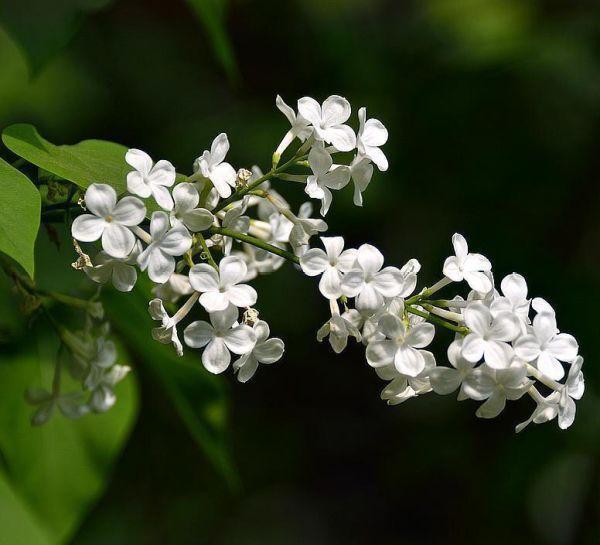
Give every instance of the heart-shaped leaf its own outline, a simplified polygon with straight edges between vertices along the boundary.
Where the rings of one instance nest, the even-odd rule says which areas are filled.
[[[4,161],[0,159],[0,216],[0,251],[8,255],[21,265],[33,279],[34,273],[34,248],[40,222],[40,210],[41,202],[40,195],[37,189],[25,175]]]

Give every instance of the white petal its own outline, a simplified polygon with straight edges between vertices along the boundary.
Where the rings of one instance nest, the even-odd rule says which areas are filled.
[[[564,368],[560,362],[555,357],[550,354],[546,352],[541,352],[536,362],[536,366],[539,371],[550,378],[557,381],[562,379],[564,376]]]
[[[219,290],[219,276],[215,269],[209,264],[204,263],[195,265],[189,270],[189,280],[192,287],[198,292],[215,291]]]
[[[216,291],[209,291],[202,294],[199,299],[200,304],[204,307],[207,312],[213,313],[226,310],[229,305],[229,299],[227,294]]]
[[[314,146],[309,153],[308,157],[308,161],[312,170],[317,177],[322,176],[329,172],[332,165],[332,159],[330,154],[322,147]]]
[[[133,226],[137,225],[143,221],[146,214],[146,208],[142,201],[135,197],[128,196],[120,200],[113,210],[112,214],[113,221],[126,226]]]
[[[495,391],[478,409],[476,412],[476,416],[480,418],[493,418],[497,416],[501,413],[504,408],[506,404],[506,398],[501,392]]]
[[[379,320],[377,326],[380,331],[387,337],[391,339],[402,338],[406,335],[406,328],[404,324],[401,319],[397,316],[390,314],[384,314]]]
[[[240,325],[228,331],[223,337],[223,339],[228,349],[232,352],[239,355],[251,352],[255,345],[256,341],[256,337],[252,328],[246,325]]]
[[[423,322],[413,326],[409,329],[408,334],[405,339],[406,343],[415,348],[424,348],[432,342],[435,334],[435,327],[430,323]]]
[[[148,198],[152,194],[152,190],[150,184],[148,184],[143,174],[137,171],[132,171],[127,174],[127,190],[128,192],[139,196],[143,198]]]
[[[187,326],[184,331],[184,340],[187,345],[193,348],[201,348],[207,345],[214,337],[214,330],[212,326],[205,321],[194,321]]]
[[[460,258],[465,258],[468,253],[468,245],[466,240],[463,235],[459,234],[460,233],[455,233],[452,238],[452,242],[456,256]]]
[[[513,314],[509,312],[500,312],[494,319],[488,333],[488,338],[491,339],[501,341],[512,341],[521,333],[521,324],[518,318]]]
[[[154,242],[163,238],[167,232],[170,226],[169,221],[169,216],[165,212],[157,211],[152,214],[150,225],[150,233]]]
[[[545,350],[554,357],[565,362],[571,362],[577,357],[578,349],[579,349],[578,344],[574,337],[570,334],[560,333],[553,338],[546,346]]]
[[[450,279],[455,282],[459,282],[463,280],[463,273],[460,267],[458,260],[455,256],[450,256],[445,260],[443,268],[443,274]]]
[[[538,339],[533,335],[524,335],[516,340],[514,344],[514,349],[517,356],[521,359],[527,362],[530,362],[539,356],[541,348]]]
[[[514,356],[513,349],[506,343],[495,341],[485,341],[484,360],[488,366],[493,369],[507,369],[513,360]]]
[[[165,283],[173,273],[175,269],[175,261],[172,257],[165,254],[159,249],[155,248],[149,255],[147,268],[149,278],[154,282],[160,284]]]
[[[461,353],[464,358],[469,362],[476,363],[480,361],[484,354],[486,344],[481,337],[474,333],[470,333],[464,338]]]
[[[356,308],[361,311],[373,311],[381,307],[384,301],[382,295],[370,284],[364,284],[356,299]]]
[[[398,295],[402,289],[404,278],[400,270],[395,267],[386,267],[375,274],[372,281],[372,285],[385,297],[394,297]]]
[[[176,172],[174,166],[169,161],[163,160],[159,160],[150,171],[147,177],[148,181],[154,186],[163,186],[170,187],[174,184],[176,177]]]
[[[319,282],[319,290],[324,297],[328,299],[337,299],[342,295],[341,284],[341,275],[334,267],[329,267],[324,272]]]
[[[102,235],[102,246],[105,252],[115,258],[126,258],[131,252],[135,244],[135,237],[129,229],[121,225],[114,222],[107,223]]]
[[[101,237],[106,225],[108,225],[104,219],[90,214],[84,214],[77,217],[73,222],[71,228],[71,233],[74,238],[82,242],[91,242],[97,240]]]
[[[398,347],[394,360],[394,365],[399,372],[411,377],[415,377],[421,373],[425,366],[425,360],[420,351],[405,344]]]
[[[324,139],[335,147],[339,152],[347,152],[353,150],[356,146],[356,136],[352,128],[347,125],[337,125],[337,126],[329,128],[324,132]]]
[[[211,166],[216,166],[223,162],[230,147],[230,145],[226,133],[220,133],[213,141],[211,145],[210,156]]]
[[[276,362],[282,357],[284,350],[284,344],[282,340],[278,338],[271,338],[257,345],[254,349],[253,353],[260,363],[265,364],[270,364]]]
[[[481,337],[487,334],[490,328],[491,316],[489,309],[481,303],[477,302],[469,305],[464,309],[463,314],[464,319],[467,326],[471,331]]]
[[[280,95],[276,95],[276,106],[286,117],[291,125],[293,126],[296,120],[296,116],[294,110],[288,105],[283,100]]]
[[[169,230],[160,243],[161,250],[170,255],[175,256],[180,256],[190,249],[192,243],[192,239],[187,229],[183,226],[176,226]]]
[[[472,289],[480,293],[488,293],[493,287],[492,283],[490,279],[485,273],[481,272],[468,271],[464,271],[463,274],[464,279]]]
[[[182,219],[184,224],[191,232],[199,232],[208,229],[214,223],[214,215],[209,211],[203,208],[199,208],[186,212]]]
[[[220,284],[222,286],[228,286],[236,284],[244,279],[247,273],[247,267],[245,262],[238,256],[229,256],[222,259],[219,264]]]
[[[528,289],[524,277],[516,273],[512,273],[504,278],[501,283],[501,290],[505,297],[514,302],[519,302],[525,300],[527,297]]]
[[[388,139],[388,132],[384,125],[377,119],[373,118],[368,120],[367,120],[361,133],[361,141],[367,146],[379,147],[385,144]]]
[[[141,150],[137,149],[129,149],[125,156],[125,161],[134,168],[138,171],[143,174],[148,174],[152,167],[153,163],[151,157],[146,153]]]
[[[220,332],[225,332],[231,328],[235,323],[238,319],[239,313],[238,309],[233,305],[228,305],[224,310],[215,312],[211,312],[210,317],[211,322],[215,328]]]
[[[391,364],[393,362],[396,351],[396,346],[394,342],[386,340],[384,341],[374,341],[368,344],[366,351],[366,358],[368,363],[373,367],[380,367]]]
[[[243,284],[239,285],[233,285],[228,288],[226,294],[229,302],[238,307],[250,307],[256,303],[257,299],[257,293],[254,288],[248,285]]]
[[[330,261],[335,261],[339,257],[343,250],[344,246],[344,241],[343,237],[320,237],[324,247],[326,251],[327,257]]]
[[[255,373],[258,367],[258,362],[256,358],[251,354],[244,354],[237,360],[233,363],[233,367],[237,372],[237,377],[239,382],[244,383],[248,381]]]
[[[115,263],[112,270],[112,281],[115,288],[120,291],[124,292],[128,292],[132,290],[137,280],[137,273],[135,267],[122,263]]]
[[[368,274],[373,274],[381,269],[384,262],[384,258],[380,251],[375,247],[369,244],[363,244],[358,249],[357,260],[364,271]]]
[[[384,172],[388,170],[388,161],[385,155],[382,150],[377,147],[367,147],[365,151],[367,156],[376,164],[380,171]]]
[[[322,109],[322,121],[325,126],[328,127],[341,124],[346,122],[350,116],[351,112],[351,108],[349,103],[345,98],[338,95],[331,95],[323,102]]]
[[[298,112],[308,121],[313,125],[320,125],[321,121],[321,108],[317,101],[310,97],[304,97],[298,100]]]
[[[174,205],[172,197],[170,192],[165,186],[161,185],[152,185],[151,188],[152,194],[155,200],[159,206],[163,209],[168,211],[172,210]]]
[[[214,338],[205,348],[202,354],[202,362],[205,368],[210,372],[216,374],[220,373],[226,370],[230,363],[231,359],[231,355],[225,344],[224,340],[221,338]]]
[[[237,176],[234,168],[228,163],[222,163],[211,170],[210,179],[219,194],[222,198],[226,198],[230,196],[232,191],[232,187],[235,186],[235,181]]]
[[[360,292],[364,285],[364,272],[361,268],[360,270],[356,269],[358,270],[353,270],[345,274],[342,280],[342,293],[348,297],[355,297]]]
[[[191,183],[179,183],[173,190],[172,194],[175,204],[176,211],[182,213],[188,212],[196,208],[199,202],[199,195],[195,186]]]
[[[94,183],[89,186],[85,193],[85,201],[86,207],[89,211],[98,216],[103,217],[111,215],[117,200],[117,196],[115,190],[110,186],[106,184],[100,184]]]
[[[461,373],[455,369],[444,367],[436,367],[429,372],[429,377],[433,390],[438,394],[445,395],[454,392],[460,386],[462,379]]]
[[[313,248],[306,251],[304,255],[300,259],[300,265],[304,273],[309,276],[316,276],[323,273],[328,267],[329,261],[325,252],[318,248]]]

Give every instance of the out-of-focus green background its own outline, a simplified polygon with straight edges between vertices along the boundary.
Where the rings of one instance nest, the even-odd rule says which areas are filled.
[[[257,281],[261,314],[286,342],[285,358],[242,386],[228,373],[214,381],[204,376],[198,353],[189,356],[200,370],[184,391],[187,405],[165,387],[164,367],[179,365],[153,351],[145,315],[144,300],[107,294],[112,316],[121,316],[121,339],[128,347],[140,396],[139,413],[130,415],[131,435],[110,471],[72,478],[69,426],[94,430],[94,416],[77,423],[61,421],[47,430],[19,431],[8,417],[31,410],[7,401],[9,382],[3,379],[0,409],[5,426],[0,441],[7,476],[19,471],[11,460],[29,459],[34,468],[46,463],[44,477],[29,476],[26,495],[33,511],[52,521],[65,493],[76,506],[80,496],[90,503],[63,534],[75,545],[218,544],[222,545],[421,544],[596,544],[600,542],[600,351],[597,310],[599,304],[600,174],[600,4],[591,1],[479,0],[391,0],[189,1],[136,0],[48,2],[4,0],[0,13],[6,23],[0,33],[0,126],[29,121],[56,144],[97,137],[141,148],[186,172],[219,131],[228,132],[233,165],[268,167],[271,153],[288,125],[273,103],[278,92],[292,105],[301,96],[345,95],[356,109],[363,105],[389,128],[389,172],[376,174],[365,195],[365,208],[354,208],[350,189],[336,195],[327,219],[332,233],[345,235],[352,244],[372,242],[382,249],[389,263],[401,264],[413,256],[422,262],[421,286],[437,281],[454,232],[465,233],[473,248],[492,259],[497,278],[516,270],[528,279],[531,295],[545,297],[556,307],[559,329],[576,334],[585,358],[586,390],[573,428],[561,432],[554,422],[515,435],[512,428],[533,409],[527,398],[513,404],[494,422],[475,419],[475,403],[431,395],[389,408],[378,397],[383,384],[363,360],[363,349],[354,345],[340,357],[314,338],[328,311],[313,282],[289,268]],[[66,235],[58,253],[43,228],[38,237],[38,283],[66,289],[81,288],[82,278],[69,270],[73,256]],[[20,363],[31,337],[2,278],[0,282],[2,373]],[[30,530],[5,510],[0,533],[1,545],[34,544]],[[96,450],[113,440],[111,427],[85,435],[79,472],[93,465]],[[190,422],[190,409],[221,431],[217,446]],[[96,504],[77,487],[82,478],[96,479]],[[12,505],[9,492],[1,485],[0,506]],[[441,362],[446,338],[435,346]],[[43,457],[49,447],[57,458]]]

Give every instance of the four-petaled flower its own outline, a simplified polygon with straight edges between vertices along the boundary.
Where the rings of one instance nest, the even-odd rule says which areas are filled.
[[[210,265],[205,263],[194,265],[189,272],[190,283],[195,290],[201,293],[199,301],[206,310],[210,313],[218,311],[223,311],[231,304],[237,307],[249,307],[256,303],[257,293],[250,285],[240,284],[245,278],[247,274],[247,265],[239,256],[227,256],[220,260],[218,272]]]
[[[192,243],[192,239],[187,229],[181,225],[169,228],[169,218],[167,214],[159,211],[152,214],[150,226],[151,242],[139,256],[137,260],[141,270],[148,270],[148,275],[152,281],[161,284],[166,282],[175,270],[175,256],[180,256],[190,249]]]
[[[259,364],[271,364],[276,362],[282,357],[284,350],[284,344],[282,340],[278,338],[269,338],[270,332],[268,324],[262,320],[257,320],[252,327],[256,338],[256,343],[250,352],[245,353],[237,360],[233,364],[233,368],[237,373],[238,380],[243,383],[247,382],[255,373]]]
[[[193,348],[204,348],[202,355],[202,363],[209,372],[217,374],[226,370],[231,361],[231,352],[238,355],[246,354],[252,351],[256,342],[256,335],[253,329],[246,325],[237,324],[238,310],[234,305],[229,305],[225,310],[210,313],[210,323],[203,321],[194,321],[184,329],[184,339],[187,345]]]
[[[230,196],[232,192],[232,187],[235,187],[236,177],[236,171],[230,164],[224,161],[230,146],[226,133],[221,133],[213,140],[210,151],[205,150],[201,156],[194,161],[194,171],[212,182],[217,191],[222,198],[226,198]]]
[[[131,253],[128,257],[120,259],[114,258],[103,251],[99,252],[95,259],[93,266],[87,266],[83,269],[89,278],[98,283],[105,284],[110,280],[116,289],[123,292],[128,292],[132,290],[137,280],[137,272],[135,266],[138,256],[142,250],[141,241],[137,241]]]
[[[86,208],[93,214],[83,214],[77,217],[73,222],[71,230],[73,238],[83,242],[91,242],[101,238],[104,251],[111,256],[117,258],[125,258],[132,252],[136,239],[129,227],[135,226],[142,222],[146,213],[146,209],[143,203],[135,197],[127,196],[117,202],[117,196],[115,191],[111,186],[104,184],[92,184],[87,189],[84,197]]]
[[[475,363],[470,362],[461,356],[462,340],[457,340],[450,344],[447,351],[448,360],[452,366],[451,368],[442,366],[439,366],[431,370],[429,376],[433,390],[437,393],[443,395],[449,394],[455,391],[460,387],[458,399],[462,400],[466,398],[463,388],[463,383],[467,377],[471,374],[475,367]]]
[[[343,97],[336,95],[332,95],[325,100],[322,105],[310,97],[304,97],[298,100],[298,110],[300,115],[305,119],[312,124],[317,139],[331,144],[338,150],[344,152],[353,150],[356,145],[356,136],[353,130],[349,126],[344,124],[350,116],[351,112],[351,108],[349,102]]]
[[[214,216],[210,211],[204,208],[198,208],[199,200],[199,195],[197,190],[193,184],[189,183],[180,183],[173,190],[174,207],[170,215],[171,226],[183,225],[193,232],[203,231],[209,228],[214,222]]]
[[[493,288],[492,283],[489,277],[484,273],[491,270],[491,264],[487,258],[480,254],[468,252],[468,247],[467,242],[461,234],[455,233],[452,238],[452,242],[455,250],[455,256],[448,257],[445,262],[443,268],[443,273],[446,277],[455,282],[459,282],[465,280],[472,289],[481,293],[487,293]]]
[[[520,332],[520,323],[517,317],[512,313],[503,311],[493,317],[489,309],[483,303],[475,302],[464,308],[463,316],[466,326],[470,329],[470,333],[464,338],[461,353],[464,358],[473,363],[477,363],[483,358],[490,367],[496,369],[504,369],[509,367],[514,357],[513,349],[508,343],[516,338]]]
[[[164,160],[160,160],[154,165],[150,156],[146,153],[137,149],[130,149],[125,156],[125,161],[135,169],[127,174],[127,188],[129,192],[137,195],[143,198],[147,198],[152,195],[160,207],[169,212],[173,206],[173,200],[168,189],[175,183],[176,173],[174,166],[168,161]]]
[[[325,150],[318,146],[314,146],[311,150],[308,157],[308,161],[313,173],[312,175],[308,176],[305,191],[311,198],[320,199],[322,203],[320,212],[322,216],[326,215],[330,207],[332,200],[332,194],[330,189],[338,190],[347,185],[350,179],[350,170],[347,166],[341,165],[332,169],[333,162],[330,154]]]
[[[343,250],[344,246],[344,241],[343,237],[320,237],[326,251],[317,248],[313,248],[307,251],[300,259],[300,265],[304,273],[309,276],[315,276],[322,275],[319,284],[319,288],[324,297],[331,299],[338,299],[342,294],[342,273],[346,273],[352,268],[356,258],[357,250],[353,249]]]
[[[435,330],[432,324],[424,322],[418,323],[409,327],[397,316],[390,314],[385,314],[379,319],[378,330],[387,338],[383,340],[376,340],[369,343],[366,350],[367,362],[374,367],[382,367],[393,362],[397,370],[404,375],[416,378],[425,368],[426,360],[420,349],[424,348],[430,344],[435,334]]]
[[[384,125],[377,119],[366,119],[366,108],[363,107],[359,109],[358,114],[360,127],[357,136],[357,146],[359,154],[368,158],[376,164],[380,171],[386,171],[388,168],[388,162],[386,157],[379,147],[386,143],[388,138],[388,132]]]

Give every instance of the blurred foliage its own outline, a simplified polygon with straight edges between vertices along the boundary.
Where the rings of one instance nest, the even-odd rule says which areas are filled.
[[[32,122],[51,142],[62,143],[97,138],[135,146],[171,160],[182,173],[221,130],[230,134],[232,164],[266,166],[287,122],[273,107],[277,92],[292,104],[298,96],[339,93],[384,122],[391,134],[385,149],[391,170],[374,176],[362,210],[352,206],[351,190],[338,196],[327,219],[333,233],[346,235],[350,245],[368,241],[381,247],[391,264],[416,256],[423,264],[422,285],[436,281],[453,232],[464,232],[473,248],[489,256],[499,276],[516,270],[528,278],[531,294],[546,296],[557,310],[561,329],[576,334],[586,361],[587,390],[572,429],[563,433],[553,424],[536,426],[515,437],[512,427],[532,410],[526,400],[511,405],[498,420],[482,422],[473,417],[476,404],[432,396],[390,408],[377,399],[382,384],[364,362],[362,349],[354,347],[339,358],[313,338],[328,312],[313,283],[290,268],[258,281],[261,314],[287,343],[284,359],[241,386],[229,377],[207,377],[196,352],[181,366],[150,338],[145,309],[132,303],[139,295],[107,294],[106,301],[141,384],[142,411],[105,494],[71,541],[77,545],[179,543],[246,544],[364,544],[372,542],[490,544],[596,544],[600,537],[600,410],[597,323],[600,220],[597,147],[600,125],[600,6],[595,2],[464,0],[232,1],[226,11],[212,3],[218,28],[226,23],[240,76],[234,89],[213,60],[215,47],[183,1],[117,0],[81,22],[80,31],[66,39],[56,24],[53,43],[68,44],[32,79],[28,75],[27,61],[11,28],[0,34],[0,117],[2,129],[13,123]],[[91,289],[83,277],[68,267],[73,258],[67,234],[59,231],[60,251],[43,228],[38,235],[39,285],[65,290]],[[36,543],[46,535],[28,505],[0,480],[1,543]],[[30,332],[4,279],[0,283],[0,361],[9,367],[25,358],[24,346]],[[242,492],[233,496],[214,467],[238,467]],[[30,24],[43,25],[42,11],[32,14]],[[176,384],[180,402],[167,393]],[[233,461],[225,453],[231,440]],[[81,424],[96,425],[91,416]]]

